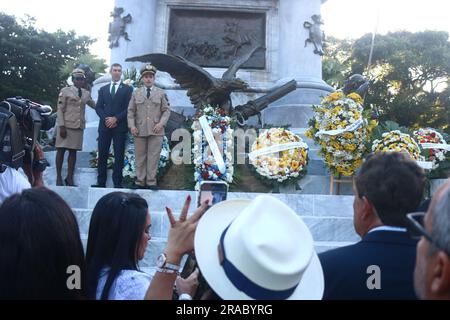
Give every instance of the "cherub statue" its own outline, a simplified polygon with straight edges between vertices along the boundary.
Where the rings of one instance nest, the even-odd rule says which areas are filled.
[[[113,12],[111,13],[111,17],[113,17],[113,21],[109,25],[109,36],[108,40],[110,43],[110,48],[117,47],[119,46],[119,40],[122,35],[126,39],[124,40],[130,41],[128,34],[125,30],[127,24],[131,23],[133,17],[129,14],[124,17],[121,17],[124,11],[124,9],[120,7],[115,7]]]
[[[308,43],[313,43],[313,44],[315,48],[314,53],[322,56],[324,53],[323,49],[322,42],[325,37],[325,36],[324,32],[320,29],[323,22],[320,15],[314,15],[310,18],[312,18],[313,22],[305,21],[304,23],[304,27],[308,29],[309,29],[309,38],[305,40],[305,47],[306,47]]]

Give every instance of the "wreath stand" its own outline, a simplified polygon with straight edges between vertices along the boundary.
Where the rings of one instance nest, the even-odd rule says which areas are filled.
[[[333,175],[331,175],[330,180],[330,195],[340,195],[340,187],[342,183],[351,184],[353,184],[354,178],[354,176],[344,177],[343,178],[342,174],[340,174],[336,177]],[[334,194],[334,185],[336,182],[336,194]]]

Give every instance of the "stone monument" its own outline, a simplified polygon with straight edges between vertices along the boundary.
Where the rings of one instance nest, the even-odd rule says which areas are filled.
[[[256,44],[266,48],[255,53],[238,72],[238,77],[250,84],[250,88],[244,92],[232,94],[233,105],[239,105],[267,93],[269,89],[293,79],[297,80],[297,90],[270,105],[263,113],[262,118],[263,123],[273,125],[290,125],[294,128],[305,128],[312,113],[310,105],[320,103],[320,97],[334,90],[322,80],[322,71],[321,56],[313,45],[305,45],[305,41],[310,38],[310,29],[303,27],[320,14],[321,6],[324,0],[152,0],[115,0],[115,11],[121,8],[122,15],[132,17],[132,22],[125,25],[130,42],[123,37],[118,39],[118,46],[111,49],[111,62],[121,62],[126,70],[133,67],[139,69],[142,63],[136,62],[131,63],[125,62],[125,58],[152,53],[165,53],[179,55],[203,67],[213,75],[219,78],[236,57],[246,53]],[[167,73],[158,73],[157,84],[165,89],[174,110],[188,115],[193,113],[194,109],[185,91],[178,87]]]

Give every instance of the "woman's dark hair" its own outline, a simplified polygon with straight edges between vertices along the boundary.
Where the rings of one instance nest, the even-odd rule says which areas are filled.
[[[102,197],[97,203],[93,211],[90,222],[86,256],[86,260],[88,273],[88,296],[95,300],[98,282],[102,268],[106,267],[110,268],[101,296],[101,300],[107,300],[110,289],[114,281],[121,271],[125,269],[138,270],[137,261],[137,253],[142,233],[144,232],[148,208],[147,202],[143,198],[136,194],[120,192],[113,192]]]
[[[369,155],[356,177],[355,182],[358,195],[361,199],[364,196],[372,203],[376,210],[378,216],[383,223],[389,226],[406,227],[406,213],[417,211],[423,197],[425,182],[425,175],[423,170],[413,160],[401,153],[395,152],[381,152]]]
[[[86,271],[83,248],[76,219],[71,209],[59,195],[44,187],[25,190],[20,194],[13,195],[5,200],[0,208],[0,299],[84,299],[86,287]],[[77,266],[80,272],[79,277],[81,288],[71,289],[70,272],[69,266]]]

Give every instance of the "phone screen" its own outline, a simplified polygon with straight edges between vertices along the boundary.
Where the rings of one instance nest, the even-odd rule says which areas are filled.
[[[206,182],[202,184],[201,183],[200,190],[199,201],[198,206],[206,200],[210,200],[209,201],[210,206],[214,205],[227,199],[227,193],[228,187],[226,183],[210,183]]]

